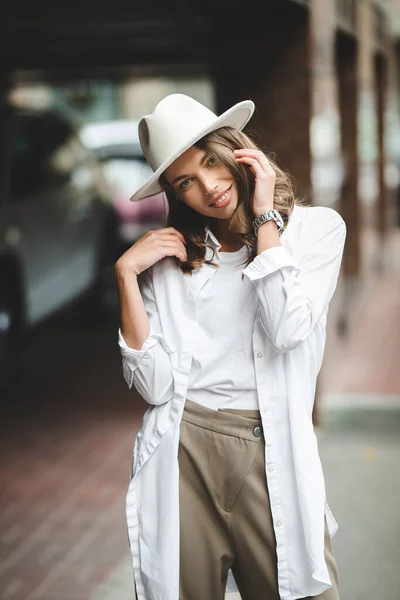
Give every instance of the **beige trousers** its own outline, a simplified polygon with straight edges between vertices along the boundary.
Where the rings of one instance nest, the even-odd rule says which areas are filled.
[[[179,486],[180,500],[180,593],[179,600],[224,600],[228,569],[232,569],[242,600],[279,600],[277,573],[276,541],[273,526],[265,474],[264,437],[260,412],[256,410],[226,409],[213,410],[187,399],[182,417],[178,455],[180,474]],[[315,600],[339,600],[338,585],[338,572],[331,541],[325,519],[325,557],[333,586],[322,594],[311,597]]]

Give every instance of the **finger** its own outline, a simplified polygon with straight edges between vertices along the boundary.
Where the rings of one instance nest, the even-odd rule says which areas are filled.
[[[170,255],[176,256],[183,262],[187,261],[187,255],[186,248],[181,244],[174,243],[170,242],[163,242],[160,247],[165,256],[172,256]]]
[[[264,152],[260,150],[256,150],[248,148],[243,148],[241,149],[236,149],[235,148],[234,153],[239,155],[242,154],[246,154],[254,156],[259,156],[265,158],[267,161],[268,159]]]
[[[267,168],[271,171],[273,171],[272,167],[270,167],[268,158],[267,158],[263,152],[250,149],[243,149],[234,152],[237,154],[236,158],[247,156],[252,157],[258,161],[263,168]]]
[[[186,245],[186,243],[187,243],[185,238],[184,235],[180,232],[176,230],[175,229],[175,233],[179,236],[178,237],[182,242],[182,243]]]
[[[161,245],[166,245],[175,247],[181,250],[185,253],[186,253],[186,246],[178,239],[171,239],[169,240],[167,239],[163,241],[162,240]]]
[[[181,242],[184,244],[186,244],[186,240],[182,233],[176,230],[171,234],[174,236]]]
[[[236,161],[243,164],[244,163],[249,165],[254,171],[256,175],[265,176],[267,173],[266,168],[267,167],[260,164],[259,160],[247,156],[244,156],[240,157],[236,157]]]
[[[177,237],[182,243],[186,244],[186,242],[185,238],[181,232],[172,227],[168,227],[170,228],[163,228],[155,231],[159,232],[159,235],[163,236],[164,238],[168,238],[168,239]]]
[[[180,239],[181,239],[183,243],[187,243],[186,242],[185,238],[181,232],[180,232],[175,228],[171,226],[172,227],[163,228],[165,229],[161,230],[167,233],[177,234]]]
[[[180,242],[172,242],[165,241],[160,244],[161,249],[162,248],[163,252],[167,252],[174,254],[175,256],[179,256],[182,260],[187,260],[187,256],[186,247]]]
[[[265,154],[262,150],[258,149],[248,148],[239,148],[234,150],[235,154],[237,152],[246,152],[256,154],[261,154],[265,155]]]

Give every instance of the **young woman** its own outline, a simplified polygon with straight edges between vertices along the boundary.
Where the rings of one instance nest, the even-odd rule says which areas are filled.
[[[330,539],[339,527],[327,503],[324,479],[312,418],[316,381],[323,357],[328,306],[336,287],[347,229],[341,216],[332,208],[308,206],[295,199],[289,177],[242,131],[254,111],[252,101],[240,102],[219,117],[188,96],[172,93],[138,123],[142,149],[155,174],[131,197],[132,202],[165,190],[169,206],[166,227],[148,232],[121,256],[114,267],[120,302],[121,326],[118,333],[125,379],[149,404],[135,440],[132,468],[126,503],[126,511],[137,600],[223,600],[226,591],[238,590],[243,600],[290,600],[313,597],[323,600],[338,600],[338,573]]]

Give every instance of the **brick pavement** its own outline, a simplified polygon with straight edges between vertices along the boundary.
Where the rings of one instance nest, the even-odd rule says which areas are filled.
[[[0,539],[1,550],[0,579],[0,598],[18,598],[26,600],[53,600],[57,598],[88,598],[93,587],[105,579],[116,562],[126,554],[126,535],[123,514],[124,509],[123,486],[126,481],[131,449],[132,433],[129,423],[116,422],[106,425],[91,420],[80,427],[38,428],[31,431],[22,431],[13,439],[3,437],[0,464],[2,479]]]

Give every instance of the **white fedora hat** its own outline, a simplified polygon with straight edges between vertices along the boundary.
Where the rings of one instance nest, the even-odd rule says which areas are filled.
[[[131,197],[130,201],[136,201],[161,192],[162,188],[159,182],[159,177],[170,164],[205,135],[219,128],[226,126],[231,126],[241,130],[247,123],[253,114],[256,105],[250,100],[242,101],[223,113],[219,117],[203,105],[187,95],[176,93],[164,97],[157,105],[152,113],[141,118],[138,125],[138,131],[140,142],[144,156],[154,173]]]

